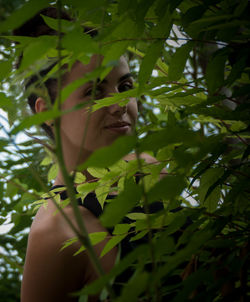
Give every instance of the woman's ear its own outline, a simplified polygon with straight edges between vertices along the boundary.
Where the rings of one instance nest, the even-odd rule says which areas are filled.
[[[35,109],[36,113],[39,113],[47,110],[47,106],[46,101],[42,98],[40,97],[36,99],[35,105]]]
[[[46,111],[48,109],[47,106],[46,102],[43,98],[39,97],[39,99],[38,97],[35,103],[35,109],[36,113],[38,113]],[[51,121],[46,121],[45,124],[50,127],[53,127],[54,123]]]

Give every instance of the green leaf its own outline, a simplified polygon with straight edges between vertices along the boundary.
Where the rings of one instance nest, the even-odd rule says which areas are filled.
[[[117,224],[114,229],[112,233],[114,235],[122,235],[128,232],[131,227],[131,225],[129,224]]]
[[[0,37],[4,39],[6,39],[12,41],[19,42],[19,44],[23,47],[30,43],[34,42],[37,38],[33,37],[23,36],[5,35],[1,35]]]
[[[157,60],[161,53],[164,43],[161,41],[154,41],[149,47],[142,61],[139,72],[138,76],[138,80],[140,87],[143,87],[149,79],[151,75],[153,69]]]
[[[240,77],[246,66],[247,58],[248,54],[246,54],[242,53],[242,56],[237,59],[235,64],[232,67],[232,69],[226,81],[227,85],[231,85]]]
[[[1,61],[0,64],[0,81],[1,81],[8,76],[12,69],[12,63],[9,59],[9,61]]]
[[[224,171],[223,175],[210,186],[207,192],[204,200],[206,200],[216,187],[224,183],[231,174],[232,174],[230,170],[225,170],[227,171]]]
[[[42,17],[45,23],[51,28],[57,31],[58,31],[58,19],[49,17],[41,14]],[[61,30],[62,32],[66,32],[70,31],[73,26],[74,26],[71,21],[63,19],[61,19]]]
[[[87,167],[87,171],[94,177],[97,178],[101,178],[105,176],[108,172],[108,170],[104,168],[93,167],[89,167],[88,169]]]
[[[77,237],[73,237],[69,239],[64,242],[63,245],[60,250],[61,251],[73,244],[77,242],[78,240],[78,238]]]
[[[194,132],[190,131],[183,127],[175,126],[170,125],[172,126],[167,126],[165,129],[154,132],[156,133],[151,133],[149,134],[141,140],[139,144],[138,149],[139,152],[150,151],[157,151],[161,148],[167,145],[180,142],[181,143],[193,141],[193,143],[196,139],[196,135]]]
[[[20,26],[37,13],[44,8],[49,6],[50,1],[48,0],[38,0],[40,1],[34,0],[30,0],[30,1],[25,3],[22,7],[15,10],[9,17],[9,18],[0,24],[0,32],[5,32],[9,30],[12,30]]]
[[[99,243],[103,241],[107,236],[108,233],[106,232],[96,232],[94,233],[90,233],[89,236],[90,240],[92,245],[94,246]],[[79,250],[75,253],[74,252],[74,256],[78,255],[79,254],[85,250],[86,250],[86,247],[85,246],[81,246]]]
[[[95,54],[99,53],[97,45],[95,41],[87,34],[83,33],[81,28],[77,28],[63,36],[62,42],[62,46],[68,50],[73,51],[74,55],[78,55],[82,53],[89,54]]]
[[[89,236],[91,243],[94,246],[105,239],[107,235],[107,232],[97,232],[93,233],[90,233]],[[61,249],[59,250],[61,251],[73,244],[77,242],[78,242],[79,239],[76,236],[65,241]],[[79,247],[81,248],[73,255],[75,256],[79,254],[85,250],[87,249],[83,246]]]
[[[248,145],[245,150],[242,156],[241,162],[242,161],[244,160],[249,156],[250,152],[250,145]]]
[[[82,193],[86,194],[95,190],[98,185],[98,183],[96,182],[88,182],[90,183],[86,183],[78,185],[77,188],[78,193],[82,194]]]
[[[105,46],[104,44],[103,50],[104,58],[102,63],[103,65],[107,65],[117,60],[125,53],[127,48],[130,43],[130,41],[125,40],[128,36],[132,38],[136,37],[137,25],[132,19],[126,16],[122,21],[118,23],[115,29],[110,36],[109,40],[113,41],[115,42],[110,42]]]
[[[130,100],[129,98],[133,97],[137,97],[138,95],[137,89],[133,89],[119,93],[115,93],[112,97],[106,97],[102,99],[95,100],[94,104],[92,108],[92,112],[93,112],[101,108],[112,105],[113,104],[118,104],[121,106],[127,104]],[[125,100],[125,104],[124,102]]]
[[[180,79],[184,70],[186,63],[187,60],[189,56],[189,54],[193,46],[193,42],[191,40],[184,45],[177,49],[170,62],[169,68],[168,79],[170,81],[176,81]]]
[[[111,227],[115,225],[120,222],[125,215],[138,203],[141,197],[142,193],[141,188],[133,182],[134,181],[130,179],[125,182],[124,191],[119,194],[113,201],[106,206],[102,215],[100,219],[104,226],[109,227]]]
[[[104,147],[99,149],[93,153],[85,163],[77,167],[81,171],[89,167],[95,167],[104,168],[110,166],[120,159],[124,156],[128,154],[136,144],[136,137],[132,136],[125,136],[119,138],[110,146]]]
[[[157,183],[153,186],[153,187],[148,193],[148,201],[151,202],[156,201],[161,199],[168,200],[172,200],[176,197],[180,195],[186,185],[185,177],[181,176],[173,176],[167,175]]]
[[[146,256],[150,255],[149,254],[149,250],[148,245],[140,245],[140,246],[134,249],[131,253],[127,255],[122,259],[120,261],[110,272],[106,274],[102,277],[93,282],[89,285],[86,285],[80,292],[80,294],[85,294],[92,295],[99,292],[104,288],[106,284],[116,276],[120,274],[134,262],[135,262],[135,260],[139,258],[142,253]]]
[[[59,169],[57,164],[53,164],[49,170],[48,175],[48,182],[49,182],[56,178],[56,177],[58,173],[58,169]]]
[[[128,234],[123,234],[125,235],[117,235],[112,237],[107,243],[103,249],[100,256],[102,257],[106,254],[113,248],[121,242],[127,235]]]
[[[80,172],[76,172],[75,174],[74,183],[79,184],[81,184],[86,181],[86,176],[84,175]]]
[[[211,189],[211,192],[208,191],[206,195],[203,203],[201,204],[206,207],[207,211],[211,213],[217,210],[218,208],[218,204],[220,200],[221,194],[220,186],[219,188],[218,186],[216,187]]]
[[[15,196],[18,192],[19,191],[18,186],[11,182],[9,182],[7,183],[6,196],[12,197],[11,198]]]
[[[42,36],[38,38],[37,38],[31,43],[26,46],[24,50],[20,68],[17,70],[20,72],[24,70],[28,67],[34,63],[39,59],[43,58],[52,47],[53,49],[56,45],[56,40],[54,37],[50,36]]]
[[[15,218],[13,218],[13,223],[14,221],[15,225],[8,234],[13,235],[24,230],[26,228],[30,227],[31,223],[31,219],[30,215],[17,213],[13,216],[15,216]]]
[[[199,269],[199,270],[193,272],[182,282],[183,288],[181,288],[178,292],[178,293],[173,300],[173,302],[181,302],[189,299],[189,298],[196,289],[198,291],[199,286],[201,286],[206,282],[210,281],[212,284],[213,280],[213,276],[211,272],[212,271]]]
[[[201,176],[206,170],[210,168],[210,167],[226,149],[226,145],[216,144],[216,140],[215,142],[210,142],[215,146],[211,151],[212,155],[204,161],[199,164],[195,169],[193,172],[193,175],[195,175],[192,181],[191,182],[189,187],[191,187],[197,178]],[[218,141],[217,143],[219,143]]]
[[[188,26],[188,24],[198,19],[203,15],[206,10],[206,7],[203,5],[196,5],[198,6],[194,6],[188,9],[182,17],[183,23],[186,25],[184,26]]]
[[[158,101],[163,105],[168,105],[183,106],[181,105],[190,106],[200,104],[206,101],[205,99],[195,96],[190,96],[192,95],[180,97],[174,95],[170,97],[165,97],[163,96],[158,98]]]
[[[13,108],[13,103],[11,99],[4,94],[6,93],[0,92],[0,107],[7,110],[10,108]],[[0,67],[1,69],[1,64]]]
[[[225,22],[223,21],[232,18],[232,15],[228,14],[222,15],[217,14],[219,15],[214,15],[206,17],[201,18],[193,22],[191,25],[195,27],[201,27],[198,29],[202,29],[203,27],[207,27],[208,25],[213,24],[217,22]]]
[[[172,28],[172,22],[173,24],[172,18],[173,20],[173,15],[171,14],[171,10],[174,9],[171,4],[170,2],[166,3],[166,1],[162,0],[161,1],[163,5],[162,9],[159,11],[158,12],[158,16],[159,16],[158,20],[158,24],[154,27],[152,29],[151,33],[152,37],[157,37],[155,38],[164,37],[167,39],[167,38],[169,35]],[[180,0],[175,0],[171,2],[174,3],[174,6],[177,5]]]
[[[154,282],[159,282],[162,277],[165,276],[175,268],[182,263],[188,259],[194,254],[195,254],[202,245],[212,238],[222,230],[227,223],[228,219],[223,217],[214,221],[209,222],[206,227],[196,232],[193,236],[188,238],[188,245],[185,247],[179,250],[171,256],[170,256],[165,260],[165,264],[159,269],[155,276]]]
[[[182,229],[183,225],[187,222],[187,218],[185,214],[186,214],[184,209],[181,209],[181,210],[175,213],[174,212],[174,217],[170,223],[168,225],[166,229],[162,235],[164,238],[176,232],[181,229]]]
[[[234,132],[238,132],[243,130],[247,128],[248,127],[247,124],[240,121],[236,121],[235,123],[234,121],[230,127],[230,130]]]
[[[145,213],[130,213],[125,216],[129,218],[129,219],[136,220],[145,220],[147,216]]]
[[[62,115],[64,113],[57,110],[50,110],[48,111],[37,113],[34,115],[30,116],[26,118],[17,126],[11,131],[12,134],[16,134],[22,130],[28,128],[29,128],[34,125],[38,125],[50,120],[51,120]]]
[[[48,156],[46,156],[42,161],[40,165],[42,166],[46,166],[51,164],[52,162],[52,158]]]
[[[234,13],[234,15],[239,17],[242,13],[244,13],[247,8],[248,4],[248,0],[241,0],[238,4],[238,5],[235,10]]]
[[[0,200],[3,200],[4,192],[4,186],[3,182],[0,182]]]
[[[110,184],[102,184],[102,182],[100,182],[100,184],[95,190],[96,196],[102,208],[103,208],[104,204],[105,201],[110,189]]]
[[[219,49],[213,56],[208,63],[205,77],[206,79],[207,84],[209,93],[212,94],[219,88],[223,85],[224,81],[225,63],[227,59],[228,53],[228,49]]]
[[[123,288],[121,296],[116,300],[119,302],[127,302],[125,301],[135,302],[139,301],[139,296],[146,290],[150,283],[149,281],[151,277],[150,277],[149,273],[145,272],[142,272],[138,273],[131,279],[129,281]]]
[[[139,240],[145,236],[149,231],[150,230],[146,230],[142,231],[137,232],[137,234],[130,239],[130,242],[134,242],[133,241]]]
[[[209,188],[223,175],[225,169],[217,167],[215,168],[211,168],[209,169],[202,175],[199,189],[197,191],[199,195],[200,200],[203,202],[204,202]]]

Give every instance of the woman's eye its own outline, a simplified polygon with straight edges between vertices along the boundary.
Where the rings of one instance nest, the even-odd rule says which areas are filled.
[[[122,92],[127,91],[131,89],[133,89],[133,83],[129,82],[124,82],[126,83],[122,83],[119,87],[119,92]]]
[[[100,87],[96,87],[95,91],[94,96],[98,97],[99,96],[102,94],[102,89]],[[93,88],[91,88],[87,90],[84,95],[86,96],[90,96],[90,98],[93,94]]]

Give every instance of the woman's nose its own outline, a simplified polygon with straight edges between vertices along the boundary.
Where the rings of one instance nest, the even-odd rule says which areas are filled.
[[[120,104],[115,103],[115,104],[110,105],[108,108],[109,113],[112,115],[120,115],[120,116],[127,112],[127,105],[123,106],[118,105]]]
[[[111,86],[106,88],[106,92],[105,95],[106,93],[105,97],[110,97],[114,95],[115,93],[119,93],[119,90],[117,86],[115,86],[111,85],[113,86],[109,85]]]
[[[122,115],[122,114],[126,113],[127,109],[127,105],[123,106],[118,105],[120,104],[115,103],[115,104],[110,105],[108,108],[109,113],[113,115],[118,114],[118,115]],[[113,96],[114,93],[119,93],[118,87],[114,87],[110,88],[107,92],[106,97],[110,97]]]

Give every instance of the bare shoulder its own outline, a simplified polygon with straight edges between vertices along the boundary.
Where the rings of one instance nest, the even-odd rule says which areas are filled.
[[[82,288],[84,284],[88,283],[97,277],[87,253],[83,252],[75,256],[74,255],[82,245],[78,241],[63,250],[61,249],[65,241],[76,236],[60,213],[54,214],[56,209],[51,202],[47,210],[41,208],[38,212],[32,225],[29,237],[23,276],[22,289],[22,302],[59,301],[68,302],[75,301],[69,294]],[[86,208],[78,207],[81,213],[87,229],[88,233],[104,231],[98,220]],[[108,267],[103,269],[109,270],[114,263],[116,254],[112,251],[104,263]],[[72,208],[69,206],[64,210],[66,215],[77,229]],[[95,247],[96,253],[99,254],[106,242],[102,242]]]
[[[63,244],[69,237],[68,230],[58,215],[54,216],[51,211],[46,212],[43,208],[42,210],[38,212],[32,225],[29,237],[23,276],[21,296],[21,302],[28,302],[35,301],[39,302],[46,301],[50,302],[55,301],[75,301],[67,295],[80,287],[80,272],[82,268],[81,263],[84,265],[84,256],[73,257],[74,252],[77,248],[77,246],[72,246],[63,250],[61,250]]]

